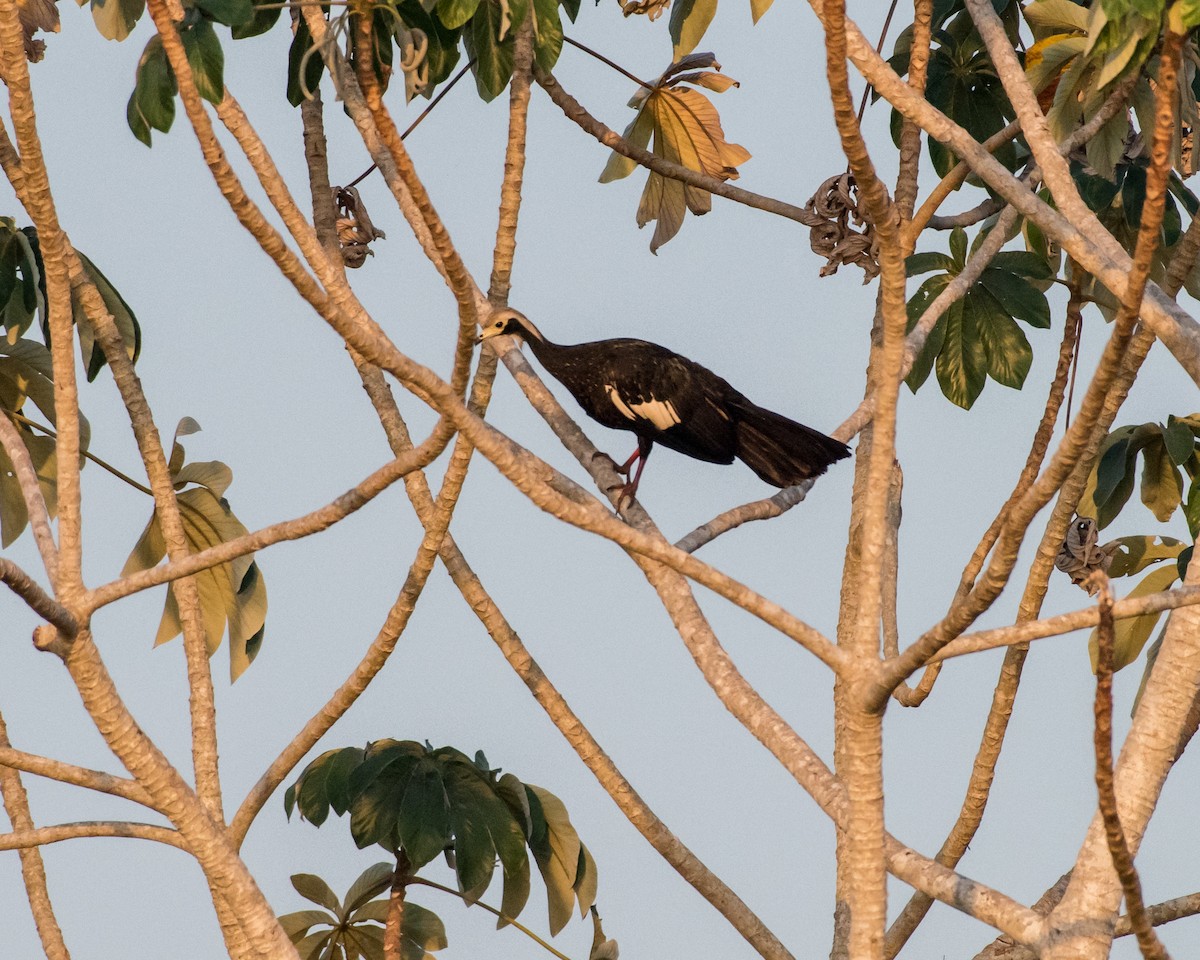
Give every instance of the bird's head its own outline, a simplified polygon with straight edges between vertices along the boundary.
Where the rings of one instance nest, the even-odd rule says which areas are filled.
[[[505,308],[494,312],[490,316],[482,325],[480,334],[478,338],[479,342],[499,335],[513,335],[525,340],[535,339],[540,340],[544,339],[534,324],[519,311],[511,308]]]

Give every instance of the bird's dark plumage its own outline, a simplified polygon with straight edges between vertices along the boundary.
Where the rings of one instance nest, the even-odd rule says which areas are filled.
[[[480,340],[503,334],[516,335],[527,343],[542,366],[568,389],[588,415],[607,427],[632,431],[638,436],[639,449],[619,470],[628,476],[635,461],[642,460],[632,480],[624,486],[621,499],[634,496],[645,460],[655,442],[702,461],[727,464],[739,458],[763,480],[781,489],[823,474],[830,464],[849,455],[848,446],[800,423],[756,405],[710,370],[661,346],[643,340],[620,338],[564,346],[547,341],[532,323],[516,310],[506,309],[497,313],[484,325]]]

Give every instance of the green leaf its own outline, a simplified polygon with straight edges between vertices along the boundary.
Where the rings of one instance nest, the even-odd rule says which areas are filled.
[[[335,936],[335,930],[328,930],[311,934],[296,943],[297,953],[300,960],[322,960],[326,958],[332,959],[330,954],[325,952],[325,948],[332,942]]]
[[[1136,660],[1162,614],[1161,612],[1115,621],[1114,629],[1113,671],[1119,670]],[[1128,593],[1127,598],[1143,597],[1169,589],[1177,578],[1178,572],[1174,565],[1154,569]],[[1089,640],[1089,652],[1094,673],[1097,661],[1097,632],[1093,630]]]
[[[512,74],[513,66],[513,51],[511,38],[503,42],[499,38],[502,21],[502,15],[499,4],[491,0],[481,0],[478,9],[463,33],[463,40],[469,56],[475,59],[474,74],[479,94],[486,101],[491,101],[505,89]]]
[[[131,130],[149,146],[151,129],[166,133],[173,123],[175,112],[176,83],[162,46],[161,38],[156,34],[147,44],[140,58],[136,73],[135,88],[127,110],[127,120],[134,119],[130,124]]]
[[[255,18],[254,0],[194,0],[196,6],[209,14],[213,20],[234,28],[249,24]],[[275,10],[276,18],[280,11]]]
[[[318,876],[301,873],[290,876],[291,882],[296,891],[305,898],[329,910],[340,917],[341,903],[326,882]]]
[[[1045,295],[1026,280],[1012,272],[993,267],[984,270],[979,281],[996,299],[1008,315],[1024,321],[1036,328],[1049,328],[1051,323],[1050,309]]]
[[[456,30],[466,24],[475,14],[481,0],[439,0],[435,9],[438,18],[445,27]]]
[[[987,374],[1001,384],[1016,389],[1022,388],[1032,362],[1032,349],[1024,333],[1000,303],[988,290],[977,287],[969,292],[964,302],[964,310],[973,313],[977,335],[986,357]]]
[[[946,325],[946,319],[943,314],[938,320],[930,332],[922,349],[916,358],[905,381],[910,390],[914,393],[923,385],[932,370],[936,358],[944,344]]]
[[[987,372],[987,358],[976,327],[975,311],[966,309],[964,301],[960,300],[949,307],[941,321],[945,328],[944,341],[935,363],[938,382],[944,395],[958,406],[969,409],[982,391]]]
[[[1196,436],[1186,423],[1172,416],[1168,421],[1168,425],[1163,433],[1163,438],[1166,449],[1173,463],[1182,466],[1197,452],[1197,440]]]
[[[296,24],[296,31],[289,49],[287,91],[288,102],[294,107],[298,106],[307,98],[308,94],[317,89],[324,70],[324,60],[314,47],[311,35],[305,20],[301,17]]]
[[[955,227],[951,232],[949,240],[950,256],[955,269],[950,272],[960,272],[965,265],[967,250],[967,241],[965,231],[960,227]]]
[[[1160,438],[1158,442],[1149,443],[1142,449],[1143,467],[1140,489],[1141,500],[1153,513],[1160,522],[1166,522],[1182,501],[1183,487],[1180,471],[1172,462],[1165,445]]]
[[[199,95],[213,104],[219,104],[224,98],[223,68],[224,60],[222,48],[210,21],[203,18],[197,18],[188,28],[179,31]]]
[[[673,58],[677,61],[693,51],[703,37],[715,14],[717,7],[717,0],[675,0],[669,21],[669,31],[673,45]]]
[[[140,326],[131,308],[119,292],[97,266],[83,254],[79,254],[84,271],[97,289],[121,336],[127,355],[134,364],[140,356],[141,344],[141,333]],[[89,382],[93,381],[107,361],[101,348],[95,344],[80,299],[72,289],[72,309]]]
[[[408,780],[399,811],[398,824],[399,839],[414,868],[418,869],[438,856],[451,839],[451,827],[447,800],[440,769],[432,760],[425,760],[417,764]]]
[[[563,31],[560,17],[558,0],[533,0],[535,23],[535,55],[537,66],[546,71],[551,71],[557,63],[563,44]]]
[[[430,953],[448,947],[443,921],[431,911],[417,904],[406,901],[402,929],[401,960],[432,960]]]
[[[394,871],[393,866],[387,863],[376,863],[361,873],[346,893],[344,904],[347,913],[352,914],[374,897],[389,889]]]
[[[949,273],[955,272],[956,264],[952,257],[939,252],[924,252],[911,255],[906,259],[906,276],[912,277],[935,270],[940,270]]]
[[[246,39],[261,35],[267,32],[277,23],[282,10],[278,7],[269,8],[253,7],[253,15],[251,19],[231,28],[231,35],[234,40]]]
[[[99,32],[107,39],[120,41],[129,36],[145,9],[145,0],[91,0],[91,8],[94,21]]]
[[[318,924],[325,924],[333,926],[337,924],[337,918],[325,912],[310,909],[291,913],[279,916],[278,921],[290,939],[295,943],[304,938],[310,928]]]

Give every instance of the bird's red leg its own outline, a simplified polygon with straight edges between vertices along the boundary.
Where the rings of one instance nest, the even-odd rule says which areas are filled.
[[[635,462],[638,464],[632,479],[627,481],[623,486],[611,488],[620,490],[616,507],[619,511],[627,499],[632,501],[636,493],[641,475],[653,443],[650,438],[639,437],[637,450],[623,465],[616,467],[617,471],[628,478]]]

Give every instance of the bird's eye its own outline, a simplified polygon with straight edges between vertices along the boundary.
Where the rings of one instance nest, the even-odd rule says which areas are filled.
[[[1080,520],[1076,526],[1077,530],[1081,532],[1085,531],[1088,527],[1088,522],[1085,520]]]

